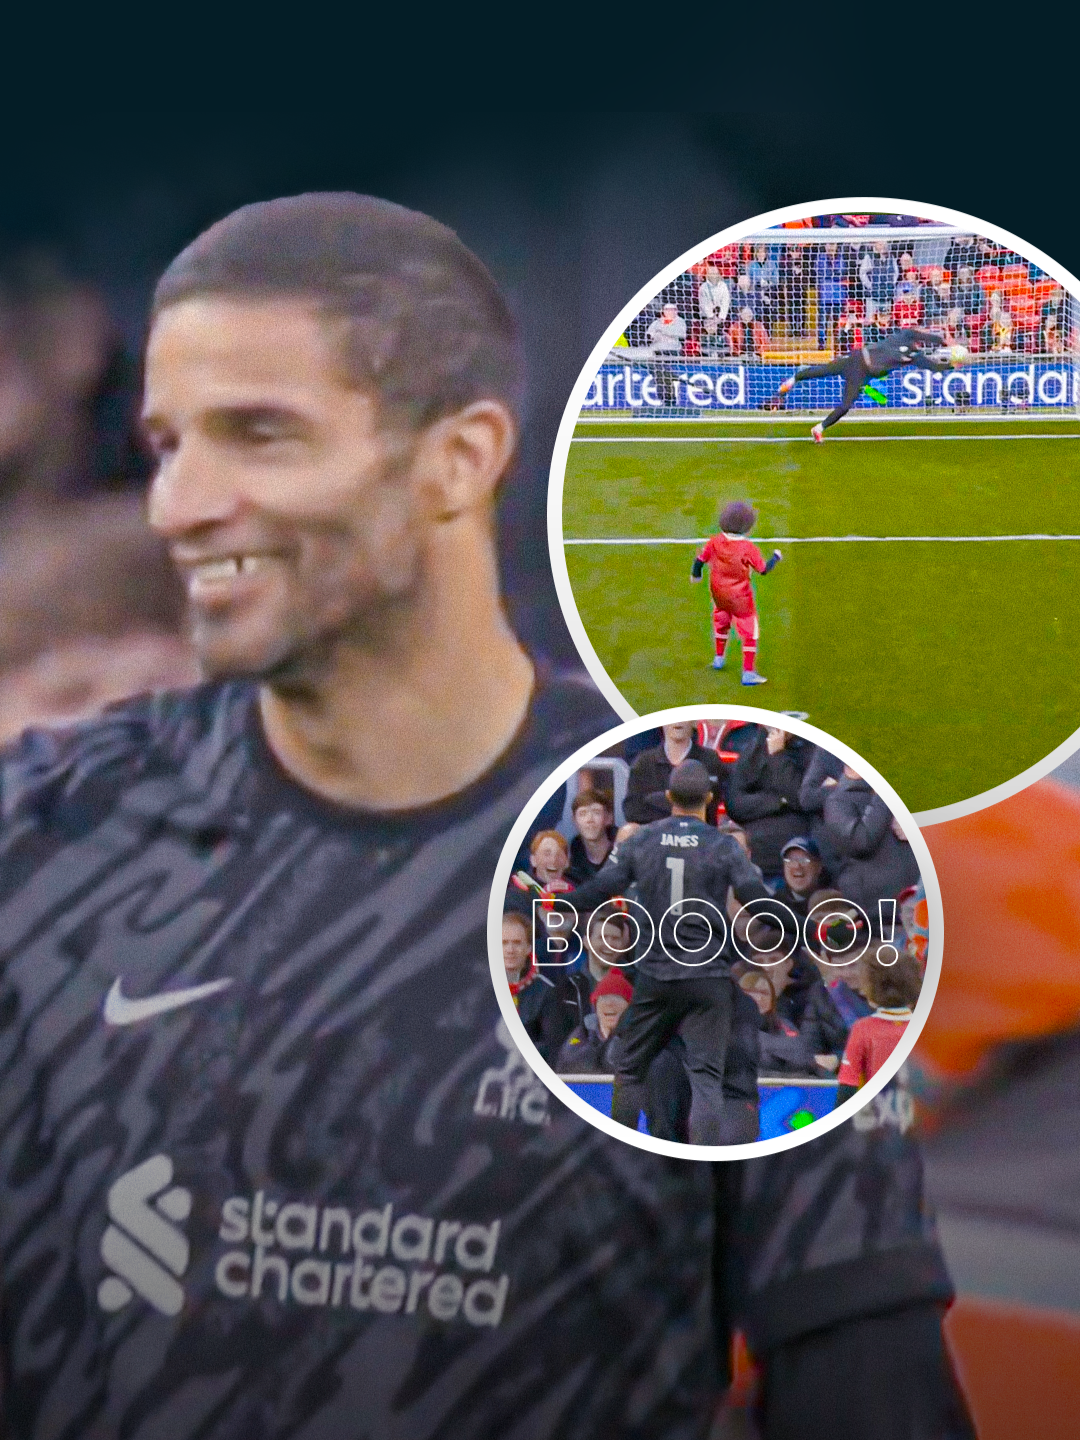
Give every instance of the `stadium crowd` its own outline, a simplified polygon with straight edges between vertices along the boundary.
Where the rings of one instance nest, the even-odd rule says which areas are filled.
[[[833,754],[783,729],[743,723],[679,722],[634,737],[595,760],[547,803],[519,855],[503,914],[503,951],[507,977],[520,1017],[542,1056],[558,1073],[577,1076],[613,1074],[621,1017],[633,998],[635,925],[618,907],[573,916],[573,889],[598,871],[618,841],[671,812],[665,784],[674,767],[691,758],[703,763],[716,784],[708,819],[744,848],[769,891],[792,911],[802,926],[803,942],[781,962],[770,958],[780,936],[761,920],[750,920],[730,891],[726,901],[730,929],[725,958],[737,988],[733,1035],[725,1066],[725,1100],[756,1107],[759,1079],[781,1077],[836,1081],[841,1101],[876,1073],[901,1036],[920,992],[927,940],[926,909],[917,862],[897,820],[866,780]],[[653,1135],[685,1141],[690,1092],[677,1033],[649,1070],[646,1121]]]
[[[926,225],[927,239],[871,237],[792,243],[745,241],[716,250],[669,283],[626,329],[625,341],[630,346],[648,346],[660,355],[707,358],[784,356],[793,352],[834,357],[879,339],[894,329],[911,326],[940,331],[944,343],[963,345],[974,354],[1060,354],[1080,350],[1080,333],[1074,308],[1060,283],[1020,256],[984,238],[934,234],[934,226]],[[912,217],[832,217],[813,217],[831,221],[830,229],[859,228],[859,222],[918,224]]]

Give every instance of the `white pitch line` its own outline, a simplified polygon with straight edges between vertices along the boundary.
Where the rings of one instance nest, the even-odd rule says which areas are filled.
[[[866,443],[962,441],[971,442],[986,440],[995,442],[1037,439],[1080,439],[1080,434],[1051,433],[1045,434],[1026,433],[1002,435],[989,433],[963,434],[860,435],[856,434],[832,436],[824,443]],[[619,436],[573,437],[571,444],[676,444],[763,444],[788,444],[799,441],[800,437],[781,436],[689,436]],[[807,443],[814,443],[808,434],[801,438]]]
[[[758,546],[773,544],[816,543],[993,543],[1023,541],[1079,541],[1080,534],[1016,534],[1010,535],[960,536],[870,536],[858,535],[802,537],[753,537]],[[622,545],[626,546],[649,545],[703,545],[709,537],[686,537],[632,538],[564,538],[563,546],[600,545]]]

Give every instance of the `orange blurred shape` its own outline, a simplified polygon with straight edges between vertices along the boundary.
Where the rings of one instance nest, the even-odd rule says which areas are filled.
[[[946,1332],[980,1440],[1062,1440],[1080,1434],[1077,1381],[1080,1371],[1080,1316],[1034,1311],[1025,1307],[962,1296],[953,1304],[946,1319]]]
[[[941,885],[945,919],[944,952],[939,991],[913,1057],[937,1075],[958,1078],[971,1073],[996,1045],[1057,1033],[1080,1025],[1080,795],[1046,780],[974,815],[928,827],[924,830]]]

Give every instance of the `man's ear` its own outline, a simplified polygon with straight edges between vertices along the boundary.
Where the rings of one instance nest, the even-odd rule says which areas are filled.
[[[516,419],[507,406],[498,400],[479,400],[433,423],[421,436],[414,458],[422,489],[430,496],[435,519],[451,520],[467,511],[487,507],[491,501],[498,483],[510,465],[517,443],[518,433]]]

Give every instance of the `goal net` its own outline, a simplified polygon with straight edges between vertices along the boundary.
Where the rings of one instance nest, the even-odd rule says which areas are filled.
[[[827,410],[837,402],[842,384],[838,376],[800,383],[771,411],[779,384],[799,367],[828,362],[908,325],[941,335],[942,347],[962,347],[966,357],[956,370],[945,375],[913,367],[869,383],[855,409],[878,414],[964,412],[995,414],[1022,409],[1074,414],[1080,397],[1080,316],[1077,299],[1032,261],[982,236],[933,222],[881,225],[881,217],[819,217],[751,235],[705,256],[659,291],[630,324],[606,359],[583,404],[582,418],[604,414],[665,417],[755,411],[775,414]]]

